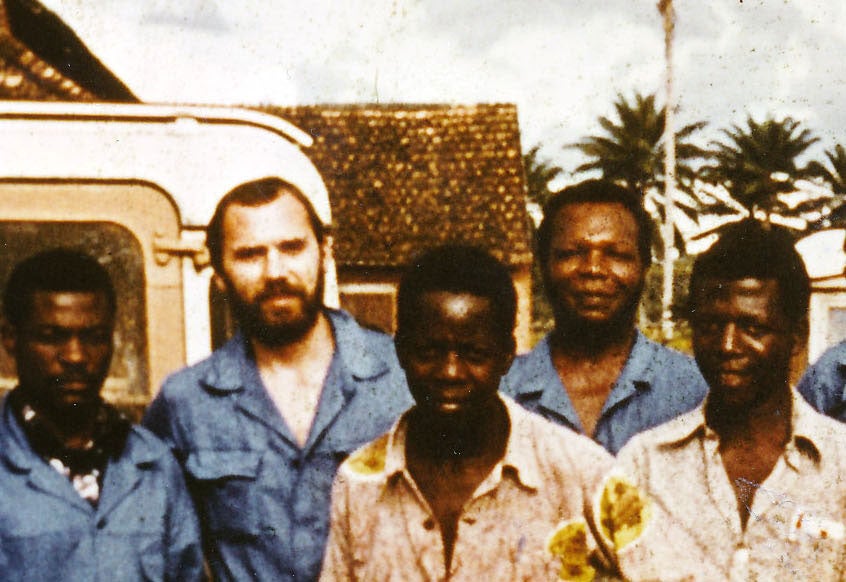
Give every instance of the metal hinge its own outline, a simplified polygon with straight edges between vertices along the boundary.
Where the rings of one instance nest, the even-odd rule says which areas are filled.
[[[166,266],[172,257],[183,258],[189,258],[192,260],[195,270],[199,272],[210,264],[210,259],[207,248],[202,240],[189,240],[175,239],[155,234],[153,242],[153,253],[154,259],[157,265],[162,266]]]

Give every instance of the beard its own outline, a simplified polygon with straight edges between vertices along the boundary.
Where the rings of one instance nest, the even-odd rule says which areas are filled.
[[[314,288],[311,293],[306,289],[292,285],[284,281],[269,282],[251,302],[242,298],[227,281],[228,296],[233,315],[243,333],[248,337],[268,347],[280,347],[292,344],[303,338],[314,326],[323,307],[324,275],[321,269]],[[262,302],[275,296],[282,294],[298,298],[299,309],[272,317],[266,315],[262,308]]]
[[[616,312],[606,319],[600,320],[592,320],[583,317],[559,302],[553,301],[553,312],[555,323],[554,335],[560,340],[569,344],[577,342],[589,351],[612,344],[629,336],[635,324],[637,312],[640,302],[643,285],[637,290],[620,307]]]

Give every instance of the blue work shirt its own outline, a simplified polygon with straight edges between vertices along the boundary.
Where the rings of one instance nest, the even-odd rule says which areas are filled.
[[[692,409],[702,401],[707,391],[707,385],[694,360],[690,357],[650,340],[638,330],[631,352],[603,407],[592,438],[612,454],[616,454],[631,437],[638,433],[674,418]],[[578,415],[553,363],[550,350],[550,337],[546,336],[528,353],[517,357],[501,383],[500,390],[513,398],[524,407],[581,434],[585,433]]]
[[[310,581],[318,578],[328,533],[331,487],[338,466],[351,452],[385,432],[397,417],[413,403],[389,336],[362,328],[345,312],[327,310],[335,338],[335,349],[306,445],[301,448],[265,389],[247,340],[239,334],[204,361],[170,376],[147,412],[144,423],[172,444],[185,469],[191,491],[200,512],[207,558],[216,580]]]
[[[842,422],[846,422],[846,340],[827,349],[818,360],[806,370],[796,388],[808,402],[818,411]]]
[[[93,507],[77,493],[70,481],[33,451],[7,400],[0,420],[0,578],[5,582],[40,582],[191,581],[205,579],[198,521],[179,466],[166,446],[142,427],[132,427],[122,455],[107,465],[97,506]]]

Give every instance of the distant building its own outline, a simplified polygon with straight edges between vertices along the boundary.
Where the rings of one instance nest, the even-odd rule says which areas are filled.
[[[531,312],[531,228],[526,206],[525,184],[516,106],[508,104],[458,105],[396,105],[325,105],[261,108],[287,119],[311,135],[315,142],[308,152],[324,178],[333,204],[333,217],[336,224],[335,249],[342,304],[365,322],[385,330],[394,330],[394,303],[397,281],[402,270],[420,250],[448,242],[460,242],[485,247],[510,267],[518,292],[519,302],[518,345],[528,350]]]
[[[323,105],[261,108],[299,126],[314,138],[314,145],[306,151],[320,171],[329,190],[335,225],[335,251],[342,305],[366,324],[391,332],[395,324],[394,300],[399,275],[416,253],[447,241],[474,244],[488,249],[510,267],[519,297],[517,341],[519,350],[530,349],[531,291],[531,224],[526,209],[525,183],[516,106],[508,104],[474,105]],[[66,24],[34,0],[0,0],[0,99],[64,101],[139,101],[87,48]]]
[[[846,338],[846,260],[846,230],[838,227],[819,231],[801,239],[797,244],[797,249],[803,258],[812,283],[812,292],[810,308],[810,323],[808,347],[808,361],[813,362],[829,347]]]
[[[58,17],[35,0],[0,0],[0,99],[62,101],[93,101],[138,102],[133,93],[93,55],[71,29]]]

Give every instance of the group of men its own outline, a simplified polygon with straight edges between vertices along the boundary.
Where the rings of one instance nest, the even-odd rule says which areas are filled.
[[[484,250],[454,244],[429,250],[413,261],[399,284],[396,338],[365,329],[348,314],[321,302],[332,239],[306,197],[291,183],[271,177],[241,185],[222,198],[207,228],[207,247],[240,331],[207,359],[170,376],[137,428],[99,397],[110,365],[117,298],[107,274],[94,258],[61,248],[36,255],[17,266],[4,289],[2,342],[17,364],[18,385],[5,399],[0,419],[0,569],[4,580],[383,580],[587,580],[618,577],[637,580],[838,580],[846,577],[846,451],[846,427],[813,410],[789,385],[791,361],[806,329],[809,294],[808,274],[786,233],[748,219],[725,228],[717,244],[697,258],[691,279],[689,312],[696,360],[647,339],[635,326],[638,307],[651,257],[652,225],[636,194],[614,184],[593,180],[562,190],[545,206],[537,247],[544,284],[554,312],[555,329],[528,354],[515,357],[516,294],[508,269]],[[802,383],[806,395],[813,393],[813,378]]]

